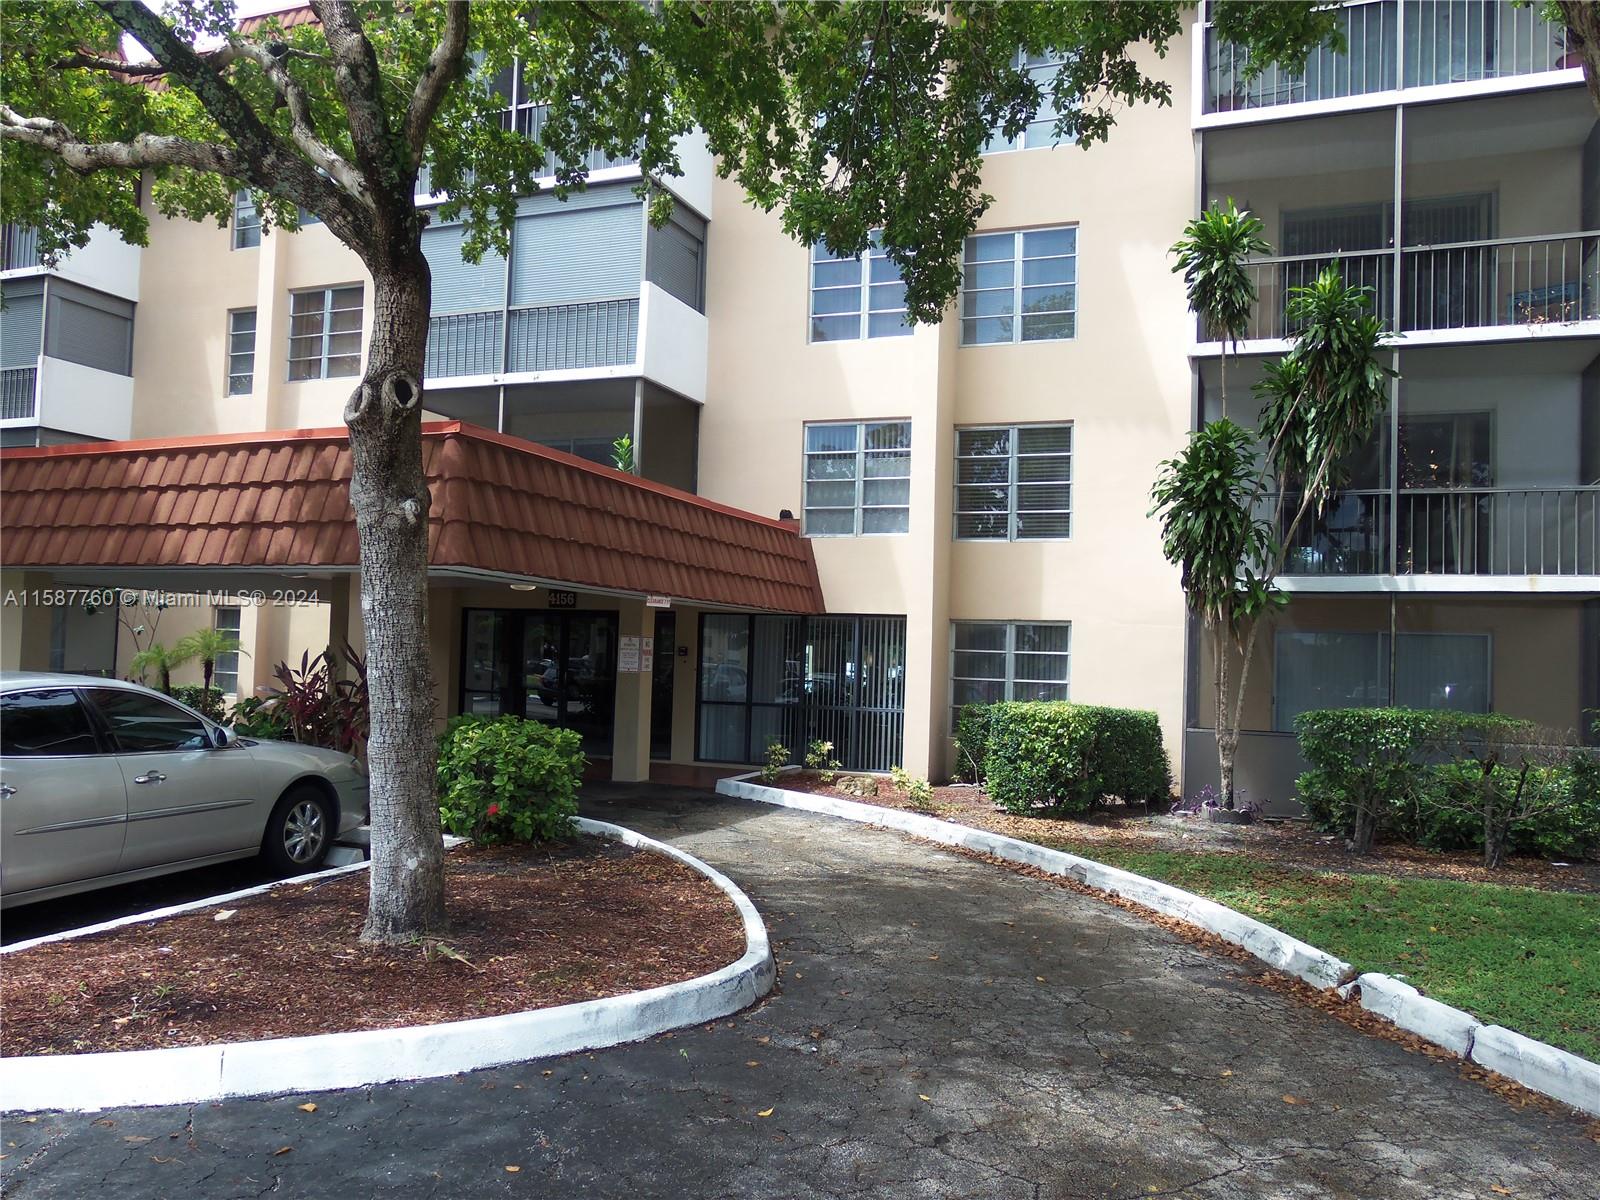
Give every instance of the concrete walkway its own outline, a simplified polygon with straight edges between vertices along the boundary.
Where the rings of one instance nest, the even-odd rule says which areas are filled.
[[[1519,1110],[1442,1066],[1246,982],[1246,971],[1097,901],[880,831],[683,790],[610,788],[585,810],[681,845],[738,880],[767,917],[780,961],[780,989],[764,1004],[727,1022],[629,1047],[430,1082],[357,1092],[5,1122],[5,1196],[446,1198],[512,1195],[535,1197],[1129,1197],[1595,1198],[1600,1192],[1600,1149],[1579,1121]]]

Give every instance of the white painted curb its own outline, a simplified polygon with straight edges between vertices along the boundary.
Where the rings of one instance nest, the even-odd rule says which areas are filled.
[[[707,877],[734,902],[743,924],[747,948],[738,961],[695,979],[604,999],[444,1024],[154,1050],[0,1058],[0,1105],[7,1112],[43,1110],[92,1111],[109,1107],[140,1107],[358,1087],[399,1080],[424,1079],[624,1043],[723,1017],[745,1008],[773,988],[775,967],[765,926],[751,901],[729,878],[681,850],[611,823],[577,818],[578,830],[674,858]],[[49,938],[58,940],[231,900],[267,889],[250,890]],[[352,866],[321,874],[330,875],[360,869]]]
[[[1600,1065],[1497,1026],[1485,1026],[1468,1013],[1422,995],[1411,985],[1383,974],[1367,973],[1347,984],[1353,969],[1344,961],[1218,903],[1164,883],[1060,851],[923,814],[820,795],[788,791],[754,782],[756,773],[718,780],[716,790],[722,794],[897,830],[943,844],[957,846],[1062,875],[1197,926],[1243,948],[1267,964],[1323,989],[1336,989],[1345,996],[1358,989],[1362,1007],[1431,1042],[1528,1087],[1592,1115],[1600,1116]]]

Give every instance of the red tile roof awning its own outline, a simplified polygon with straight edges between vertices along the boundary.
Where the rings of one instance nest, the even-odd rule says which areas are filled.
[[[824,608],[811,548],[794,523],[758,516],[514,438],[454,421],[423,426],[424,469],[430,486],[429,564],[435,572],[491,573],[614,592],[661,595],[725,606],[783,612],[819,612]],[[0,450],[0,559],[9,568],[349,569],[358,564],[356,532],[348,493],[352,467],[346,430],[326,429]]]

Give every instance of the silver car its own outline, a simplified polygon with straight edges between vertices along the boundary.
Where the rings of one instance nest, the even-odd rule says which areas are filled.
[[[135,684],[87,676],[0,672],[0,908],[260,854],[281,875],[315,870],[338,835],[366,821],[369,788],[363,765],[349,754],[299,744],[243,738],[157,691]]]

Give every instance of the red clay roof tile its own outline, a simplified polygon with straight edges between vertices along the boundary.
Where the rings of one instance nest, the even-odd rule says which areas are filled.
[[[811,550],[795,524],[756,516],[507,436],[451,421],[424,425],[423,461],[430,488],[430,566],[470,568],[605,590],[660,593],[720,605],[788,612],[822,612],[823,602]],[[17,567],[354,567],[357,545],[348,497],[351,461],[344,430],[296,430],[287,432],[0,450],[0,525],[6,565]]]

